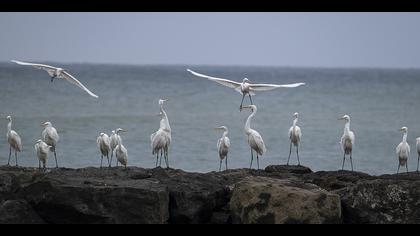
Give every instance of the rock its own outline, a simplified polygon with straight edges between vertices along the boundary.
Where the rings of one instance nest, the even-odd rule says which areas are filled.
[[[285,179],[276,179],[264,177],[248,177],[235,185],[232,195],[230,206],[233,223],[267,223],[271,224],[298,223],[310,223],[314,224],[327,223],[341,223],[341,207],[339,195],[330,193],[314,185],[296,182]]]
[[[7,200],[0,204],[0,224],[41,224],[45,223],[27,202],[23,200]]]
[[[265,171],[268,173],[284,173],[301,174],[305,174],[312,173],[312,170],[309,168],[304,166],[286,165],[270,165],[265,168]]]

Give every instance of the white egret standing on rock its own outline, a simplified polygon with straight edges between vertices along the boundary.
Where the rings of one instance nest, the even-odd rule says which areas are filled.
[[[163,103],[169,100],[167,99],[160,99],[159,102],[160,107],[160,111],[159,116],[161,117],[160,124],[160,128],[154,133],[150,136],[151,141],[152,155],[156,154],[156,166],[157,168],[159,150],[161,154],[160,161],[161,164],[162,153],[163,153],[165,161],[167,168],[169,168],[169,163],[168,152],[171,141],[171,130],[168,118],[166,113],[164,109],[163,108]]]
[[[301,138],[301,130],[299,126],[297,126],[298,118],[298,114],[296,111],[293,116],[293,124],[290,128],[288,133],[290,141],[289,157],[288,158],[287,165],[289,165],[289,162],[291,154],[292,148],[292,143],[296,148],[297,157],[298,161],[298,165],[300,165],[299,155],[298,151]]]
[[[97,139],[98,150],[99,149],[101,153],[101,163],[100,167],[102,168],[103,158],[105,155],[107,158],[108,163],[110,168],[111,166],[109,158],[109,155],[111,151],[110,140],[109,136],[108,135],[104,133],[100,133],[100,134]]]
[[[420,158],[420,137],[416,138],[416,147],[418,155],[417,171],[418,173]]]
[[[340,142],[343,153],[343,158],[342,171],[344,168],[344,166],[346,155],[350,155],[350,159],[352,171],[353,171],[352,154],[353,146],[355,141],[355,137],[354,132],[350,130],[350,118],[348,115],[344,115],[344,116],[338,119],[339,120],[343,120],[345,121],[344,132],[341,138]]]
[[[118,138],[117,140],[118,142],[117,146],[114,151],[117,161],[117,168],[118,166],[118,162],[120,162],[126,169],[127,165],[128,157],[127,150],[122,143],[122,139],[119,136]],[[116,133],[118,136],[123,132],[128,132],[120,128],[119,127],[116,131]]]
[[[247,136],[247,140],[249,145],[251,148],[251,160],[250,169],[252,168],[253,156],[253,151],[254,149],[257,155],[257,166],[259,170],[259,155],[263,155],[266,151],[266,148],[263,140],[261,136],[257,131],[250,128],[251,122],[251,120],[255,115],[257,111],[257,107],[254,105],[245,105],[247,106],[243,106],[243,108],[249,108],[253,111],[252,112],[247,119],[244,129]]]
[[[19,135],[16,131],[12,130],[12,120],[11,116],[7,116],[6,118],[9,122],[7,128],[7,140],[9,144],[10,148],[9,151],[9,155],[8,164],[6,165],[10,165],[10,160],[12,152],[12,148],[15,152],[16,166],[18,166],[18,163],[17,152],[21,152],[22,150],[22,144],[21,139]]]
[[[40,125],[44,127],[44,129],[42,133],[42,140],[48,145],[52,146],[51,151],[54,152],[54,155],[56,163],[56,168],[58,168],[58,163],[56,153],[56,147],[58,142],[60,138],[56,130],[52,125],[51,122],[48,121]]]
[[[55,78],[59,78],[64,79],[73,84],[77,86],[86,92],[91,96],[95,98],[98,98],[98,96],[85,87],[82,83],[66,71],[64,69],[51,66],[50,65],[38,64],[31,63],[18,61],[17,60],[13,60],[11,61],[20,65],[26,65],[36,67],[34,68],[45,70],[51,77],[51,81],[52,83]]]
[[[52,147],[52,146],[47,145],[45,142],[40,139],[35,143],[35,146],[34,146],[39,162],[39,169],[41,169],[41,161],[42,163],[44,171],[46,168],[46,164],[48,157],[48,153]]]
[[[267,91],[272,90],[278,88],[291,88],[298,87],[302,85],[305,85],[305,83],[298,83],[278,85],[276,84],[254,84],[250,82],[247,78],[244,78],[242,82],[237,82],[221,78],[218,78],[205,75],[195,72],[189,69],[186,70],[196,76],[209,79],[220,84],[234,89],[242,95],[242,99],[240,107],[240,111],[242,108],[243,101],[245,96],[248,95],[252,106],[252,103],[253,105],[251,96],[254,96],[256,91]]]
[[[108,167],[111,167],[112,163],[113,156],[114,152],[115,149],[118,144],[118,140],[119,136],[115,133],[115,130],[112,130],[112,135],[111,133],[110,140],[111,153],[110,166]]]
[[[226,171],[228,168],[227,164],[228,154],[227,156],[230,146],[230,139],[227,137],[228,133],[228,128],[225,126],[221,126],[214,129],[217,130],[222,130],[224,131],[221,138],[219,139],[217,143],[217,147],[219,155],[220,160],[219,171],[221,171],[221,168],[223,159],[225,159]]]
[[[400,166],[406,166],[406,170],[408,174],[408,160],[410,153],[410,147],[408,143],[407,142],[407,135],[408,129],[407,127],[403,127],[399,130],[403,133],[403,138],[401,143],[396,147],[396,153],[399,160],[397,175],[399,172]]]

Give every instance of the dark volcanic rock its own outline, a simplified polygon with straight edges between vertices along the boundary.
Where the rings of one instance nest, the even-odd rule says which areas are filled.
[[[26,201],[22,200],[8,200],[3,202],[0,206],[0,224],[41,224],[45,223],[34,210]]]

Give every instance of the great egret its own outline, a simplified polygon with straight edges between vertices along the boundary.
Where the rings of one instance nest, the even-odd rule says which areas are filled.
[[[253,105],[251,96],[254,96],[256,91],[267,91],[272,90],[278,88],[291,88],[298,87],[302,85],[305,85],[305,83],[298,83],[278,85],[276,84],[254,84],[252,83],[246,78],[243,79],[242,83],[220,78],[213,77],[201,74],[193,71],[189,69],[186,70],[196,76],[209,79],[220,84],[234,89],[242,95],[242,99],[240,107],[240,110],[242,110],[242,106],[243,102],[245,96],[248,95],[252,106],[252,103]]]
[[[252,112],[247,119],[244,129],[247,136],[247,140],[249,145],[251,148],[251,161],[250,168],[251,170],[253,159],[253,151],[254,149],[257,155],[257,166],[259,170],[259,155],[263,155],[266,151],[266,148],[263,140],[261,136],[257,131],[250,128],[251,123],[251,119],[253,118],[257,111],[257,107],[254,105],[245,105],[247,106],[243,106],[243,108],[249,108],[253,111]]]
[[[352,155],[352,151],[355,140],[355,136],[353,131],[350,130],[350,118],[348,115],[344,115],[344,116],[338,119],[339,120],[343,120],[345,121],[344,132],[341,138],[340,142],[343,153],[344,153],[343,158],[342,171],[344,168],[345,159],[346,155],[350,155],[351,167],[353,172]]]
[[[158,162],[159,156],[158,158],[159,150],[162,158],[162,152],[164,155],[164,157],[167,168],[169,168],[169,163],[168,152],[171,141],[171,130],[168,118],[166,113],[163,107],[164,102],[168,101],[168,99],[160,99],[159,101],[160,111],[159,116],[161,117],[160,124],[160,128],[154,133],[150,136],[151,141],[152,155],[156,154],[156,168]],[[161,158],[160,161],[161,163]]]
[[[106,156],[108,161],[109,167],[111,167],[110,161],[109,158],[109,153],[111,152],[110,139],[108,135],[104,133],[100,133],[100,134],[97,139],[98,150],[99,149],[101,153],[101,165],[100,167],[102,168],[103,157]]]
[[[66,71],[64,69],[42,64],[37,64],[25,62],[14,60],[11,61],[20,65],[26,65],[36,67],[34,68],[45,70],[51,77],[51,81],[52,83],[55,78],[59,78],[64,79],[73,84],[77,86],[86,92],[91,96],[97,98],[98,98],[98,96],[85,87],[82,83]]]
[[[288,133],[290,141],[289,157],[288,158],[287,165],[289,165],[289,162],[291,154],[292,148],[292,143],[296,148],[297,157],[298,161],[298,165],[300,165],[299,155],[298,151],[301,138],[301,130],[299,126],[297,126],[298,119],[298,115],[299,115],[296,111],[293,116],[293,124],[290,128]]]
[[[216,130],[222,130],[224,131],[221,138],[219,139],[217,143],[217,147],[219,155],[220,160],[219,171],[221,171],[222,160],[225,159],[226,170],[228,169],[227,165],[227,161],[228,157],[227,155],[230,147],[230,139],[227,137],[228,133],[228,128],[225,126],[221,126],[216,128],[214,129]]]
[[[52,146],[51,151],[54,152],[54,155],[56,163],[56,168],[58,168],[58,165],[56,153],[56,147],[58,142],[60,138],[56,130],[52,125],[51,122],[48,121],[40,125],[45,128],[44,129],[42,133],[42,140],[48,145]]]
[[[111,167],[112,163],[113,156],[114,152],[115,149],[118,144],[118,138],[120,138],[115,132],[115,130],[112,130],[112,133],[110,137],[111,156],[110,163],[109,162],[109,167]],[[117,162],[118,164],[118,161]]]
[[[114,151],[117,161],[117,168],[118,166],[118,162],[120,162],[125,168],[127,167],[127,163],[128,157],[127,150],[122,143],[122,139],[120,137],[117,138],[118,142],[117,146]],[[128,132],[120,128],[119,127],[116,131],[116,134],[119,136],[123,132]]]
[[[408,143],[407,142],[407,136],[408,128],[406,127],[402,127],[400,130],[403,134],[402,142],[396,147],[396,153],[399,160],[397,175],[399,172],[400,166],[406,166],[406,170],[408,174],[408,165],[407,161],[409,157],[410,153],[410,147]]]
[[[420,137],[416,138],[416,146],[418,157],[417,171],[418,173],[420,158]]]
[[[52,146],[47,145],[45,142],[40,139],[35,143],[35,146],[34,146],[39,162],[39,169],[41,169],[41,163],[42,161],[44,171],[46,168],[46,164],[48,157],[48,153],[52,147]]]
[[[7,165],[10,165],[10,160],[12,152],[12,148],[15,152],[16,166],[18,166],[18,163],[17,152],[21,152],[22,150],[22,144],[21,139],[19,135],[16,131],[12,130],[12,120],[11,116],[7,116],[6,118],[9,122],[7,128],[7,140],[9,144],[10,147],[8,163]]]

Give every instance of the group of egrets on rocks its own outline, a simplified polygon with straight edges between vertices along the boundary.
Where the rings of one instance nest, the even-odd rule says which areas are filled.
[[[298,83],[278,85],[276,84],[258,84],[252,83],[245,77],[242,82],[236,82],[231,80],[204,75],[187,69],[187,71],[198,77],[205,78],[225,86],[233,89],[242,95],[241,103],[239,108],[241,112],[242,108],[251,109],[252,113],[247,118],[244,128],[247,139],[251,152],[251,157],[250,168],[251,170],[255,151],[257,162],[257,167],[259,170],[259,157],[263,155],[267,150],[262,137],[257,131],[251,128],[251,121],[257,111],[257,106],[253,104],[252,97],[258,91],[267,91],[279,88],[295,88],[303,85],[306,83]],[[169,148],[171,141],[171,130],[167,114],[163,108],[164,103],[168,99],[160,99],[158,103],[160,108],[159,116],[160,118],[160,128],[150,136],[152,155],[156,155],[156,167],[161,165],[163,155],[167,168],[169,168]],[[112,168],[112,159],[114,155],[117,159],[116,166],[120,163],[127,168],[128,157],[128,153],[122,142],[121,134],[126,131],[118,127],[109,137],[106,133],[101,133],[97,138],[97,145],[101,155],[101,168],[103,164],[103,158],[107,156],[108,166]],[[59,140],[59,136],[56,129],[52,126],[51,122],[46,122],[42,124],[44,128],[41,135],[41,139],[37,140],[34,147],[39,161],[39,167],[41,170],[41,162],[43,168],[46,169],[46,164],[49,152],[53,152],[58,169],[58,164],[56,152],[56,147]],[[80,88],[93,97],[98,98],[98,96],[93,93],[88,89],[79,81],[64,69],[42,64],[31,63],[12,60],[12,62],[22,65],[30,66],[47,71],[51,78],[51,83],[56,78],[64,79]],[[343,152],[343,160],[342,169],[344,169],[346,155],[350,157],[351,168],[353,172],[352,153],[355,141],[355,137],[354,132],[350,130],[350,115],[345,115],[338,119],[345,121],[344,131],[340,141],[340,145]],[[22,152],[22,142],[18,133],[12,129],[12,119],[10,115],[5,118],[9,121],[7,128],[7,140],[10,146],[8,165],[9,165],[13,150],[15,154],[16,166],[18,165],[18,152]],[[299,149],[299,145],[301,140],[302,132],[297,124],[299,116],[297,112],[293,114],[293,123],[289,130],[288,134],[290,141],[290,147],[287,165],[289,165],[290,158],[292,151],[292,146],[296,146],[296,152],[298,163],[300,166]],[[223,131],[222,137],[217,142],[217,147],[220,161],[219,168],[221,171],[222,161],[225,160],[226,170],[228,166],[227,162],[230,145],[230,141],[227,135],[229,131],[226,126],[221,126],[214,129]],[[410,147],[407,141],[407,127],[402,127],[400,130],[403,134],[402,142],[396,147],[396,153],[399,160],[397,174],[401,166],[405,166],[408,173],[408,167],[407,163],[410,153]],[[416,147],[418,155],[417,171],[418,171],[420,159],[420,136],[416,140]],[[245,96],[249,96],[250,105],[243,105]]]

